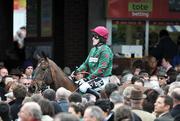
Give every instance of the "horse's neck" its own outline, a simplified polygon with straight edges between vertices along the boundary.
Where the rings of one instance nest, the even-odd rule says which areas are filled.
[[[49,60],[49,62],[51,70],[52,76],[56,90],[57,89],[60,87],[64,87],[69,90],[72,91],[74,91],[76,89],[74,84],[71,80],[70,81],[66,75],[59,66],[56,65],[53,61]]]

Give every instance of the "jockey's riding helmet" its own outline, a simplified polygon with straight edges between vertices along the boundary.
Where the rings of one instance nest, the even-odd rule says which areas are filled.
[[[106,40],[108,39],[108,33],[109,35],[108,29],[103,26],[97,26],[97,27],[91,30],[91,32],[93,32],[102,37]]]

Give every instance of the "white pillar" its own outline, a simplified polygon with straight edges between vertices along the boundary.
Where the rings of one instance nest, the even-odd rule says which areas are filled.
[[[145,31],[145,56],[148,56],[149,52],[148,54],[149,48],[149,22],[150,21],[146,20]]]
[[[106,26],[109,31],[109,35],[107,44],[110,45],[112,45],[112,20],[108,19],[107,19],[106,24]]]

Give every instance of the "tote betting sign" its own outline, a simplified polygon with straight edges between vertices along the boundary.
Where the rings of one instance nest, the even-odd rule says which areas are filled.
[[[163,21],[165,20],[169,21],[170,19],[173,20],[180,20],[180,0],[178,2],[175,0],[177,2],[175,3],[171,1],[173,0],[108,0],[107,5],[107,18],[114,19],[125,20],[129,19],[134,20],[158,20],[156,21],[163,20]],[[172,6],[174,6],[176,7],[176,9],[173,7],[175,9],[173,10],[172,11]]]

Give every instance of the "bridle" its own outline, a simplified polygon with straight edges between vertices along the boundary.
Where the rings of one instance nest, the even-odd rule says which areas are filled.
[[[51,76],[51,70],[48,62],[48,60],[47,61],[45,59],[41,59],[36,69],[35,69],[34,74],[33,76],[34,78],[38,79],[38,78],[36,78],[38,74],[39,71],[42,71],[43,73],[40,73],[42,78],[39,78],[39,79],[42,79],[45,80],[46,76],[48,74],[48,72],[50,73]],[[42,74],[44,74],[42,75]],[[37,69],[37,70],[36,70]],[[52,78],[52,77],[51,77]]]
[[[47,62],[45,59],[41,59],[39,62],[39,64],[38,64],[36,69],[34,70],[33,77],[34,82],[36,86],[35,85],[36,89],[37,90],[41,90],[44,86],[44,88],[49,86],[47,85],[46,80],[48,80],[50,81],[52,79],[51,70],[47,59]],[[48,75],[47,77],[48,73],[50,73],[51,79],[47,79]]]

